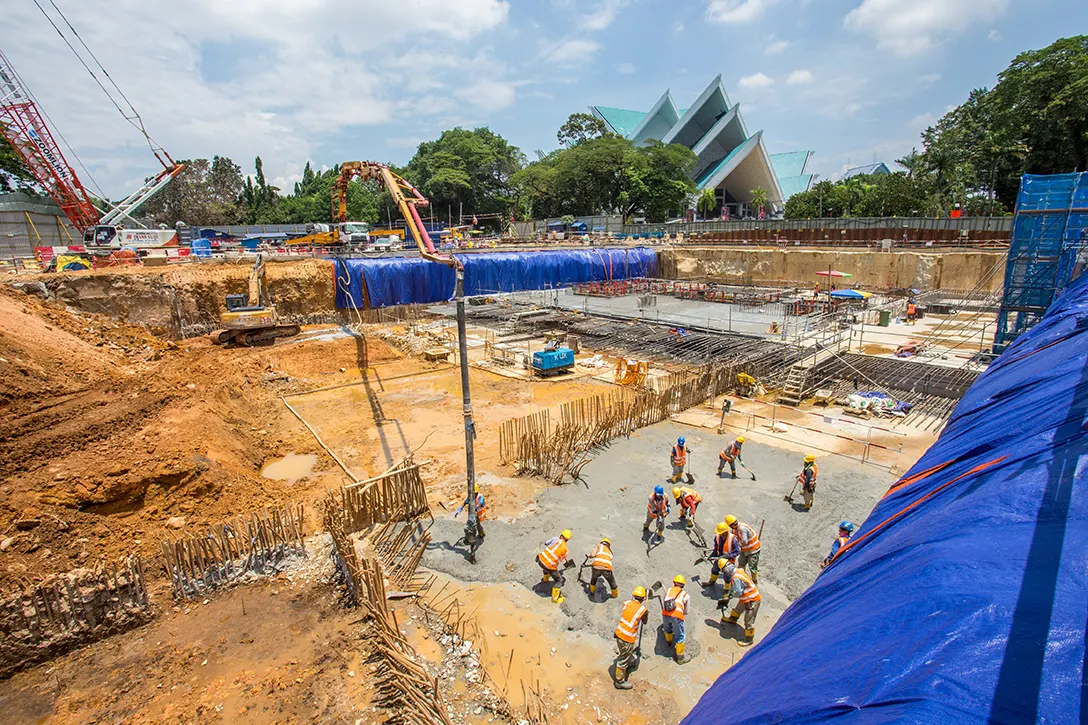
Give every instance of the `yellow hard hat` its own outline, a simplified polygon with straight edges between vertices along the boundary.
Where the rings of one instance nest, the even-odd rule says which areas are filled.
[[[682,575],[678,575],[674,577],[673,582],[675,584],[682,586],[686,584],[686,578]]]
[[[715,530],[717,534],[724,534],[728,527],[727,524],[723,522],[719,522],[716,527]]]
[[[725,517],[724,522],[726,526],[730,526],[734,525],[737,521],[737,519],[734,515],[730,514]]]
[[[564,539],[569,541],[573,536],[572,531],[568,529],[561,532],[560,537]]]
[[[815,456],[811,454],[804,456],[804,462],[807,463],[811,463],[815,462]]]
[[[642,586],[637,586],[633,592],[633,597],[643,599],[647,596],[647,590]]]
[[[723,557],[718,559],[717,564],[719,570],[724,572],[729,563],[727,559]]]
[[[609,538],[605,537],[600,540],[600,543],[608,545],[609,547],[611,546],[611,542]]]
[[[478,484],[475,484],[474,487],[474,492],[479,492],[480,488]]]
[[[746,441],[745,440],[744,436],[738,436],[736,440],[737,443],[742,444]]]
[[[674,497],[679,498],[681,495],[681,491],[679,487],[675,487],[672,489],[672,493]]]

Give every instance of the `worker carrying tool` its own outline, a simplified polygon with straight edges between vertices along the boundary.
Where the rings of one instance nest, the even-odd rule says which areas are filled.
[[[648,532],[651,523],[656,521],[656,534],[663,537],[663,533],[665,524],[665,519],[671,511],[671,507],[664,493],[664,488],[659,485],[654,487],[654,491],[648,501],[648,509],[643,528],[643,532]]]
[[[544,549],[538,555],[537,560],[543,572],[543,582],[548,582],[554,580],[551,592],[552,601],[557,604],[562,603],[565,599],[562,595],[561,589],[565,584],[565,579],[563,575],[563,565],[568,553],[567,544],[572,537],[572,531],[568,529],[561,532],[559,536],[546,541]]]
[[[690,606],[690,597],[684,589],[686,582],[684,575],[677,575],[673,580],[673,586],[668,589],[662,603],[663,631],[667,643],[674,644],[676,662],[681,665],[690,661],[691,657],[685,653],[685,615]]]
[[[709,588],[715,584],[722,572],[723,567],[729,564],[735,564],[741,553],[740,541],[730,527],[729,519],[736,521],[735,517],[729,515],[725,521],[718,523],[715,529],[716,535],[713,544],[712,555],[712,569],[709,581],[700,583],[705,588]]]
[[[798,482],[801,486],[802,496],[804,503],[804,510],[808,511],[812,508],[816,487],[818,472],[818,468],[815,462],[815,456],[811,454],[804,456],[803,463],[803,468],[798,477]]]
[[[732,478],[737,479],[735,464],[737,460],[742,462],[742,447],[745,441],[744,436],[738,436],[729,446],[721,451],[719,457],[719,465],[717,473],[720,477],[726,465],[728,465],[731,472]]]
[[[761,547],[761,543],[757,532],[749,525],[740,521],[733,515],[726,515],[725,522],[737,539],[740,547],[740,554],[737,561],[737,567],[741,569],[747,568],[753,582],[758,582],[758,569]]]
[[[844,520],[839,525],[837,538],[833,543],[829,554],[821,564],[821,569],[830,564],[836,555],[848,542],[855,528],[854,524],[848,520]]]
[[[676,444],[671,449],[670,456],[670,460],[672,467],[672,475],[670,479],[671,482],[678,482],[682,477],[687,460],[688,451],[684,437],[679,437]]]
[[[619,622],[614,633],[619,651],[619,656],[616,662],[614,685],[616,689],[628,690],[634,686],[628,681],[629,674],[637,659],[638,644],[643,626],[648,622],[648,611],[644,604],[648,592],[642,585],[633,590],[633,599],[626,601],[623,605]]]
[[[917,317],[917,307],[914,299],[912,298],[908,300],[906,311],[906,321],[908,325],[915,325]]]
[[[697,491],[689,487],[674,487],[671,491],[676,503],[680,506],[680,520],[686,523],[687,528],[693,528],[695,524],[695,517],[697,509],[702,500],[701,494]]]
[[[591,572],[589,583],[590,596],[595,595],[598,580],[604,578],[609,584],[612,599],[618,597],[618,589],[613,570],[613,557],[610,540],[603,537],[592,555]]]
[[[729,564],[723,569],[723,578],[726,584],[725,593],[722,599],[718,601],[718,606],[722,611],[722,624],[736,624],[743,611],[744,617],[744,637],[738,644],[744,647],[750,646],[754,641],[756,616],[760,607],[761,596],[755,582],[742,571]],[[731,598],[737,598],[738,602],[727,617],[725,613]]]

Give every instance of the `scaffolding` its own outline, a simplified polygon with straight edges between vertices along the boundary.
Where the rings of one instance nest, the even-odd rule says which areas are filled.
[[[1022,177],[1013,224],[1013,231],[1006,268],[1002,303],[998,314],[997,329],[994,340],[994,353],[1000,353],[1041,318],[1056,297],[1084,266],[1084,259],[1078,260],[1088,246],[1088,172],[1042,176],[1026,175]]]

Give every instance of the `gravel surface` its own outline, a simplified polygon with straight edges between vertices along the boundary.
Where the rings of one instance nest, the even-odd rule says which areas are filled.
[[[573,529],[570,558],[579,566],[603,535],[611,538],[620,597],[616,600],[590,601],[587,588],[577,582],[578,569],[568,569],[562,608],[568,630],[585,630],[611,641],[620,606],[636,585],[661,581],[667,586],[676,573],[686,575],[693,608],[687,619],[692,640],[717,617],[715,602],[720,595],[721,585],[704,592],[697,582],[709,578],[709,564],[692,564],[702,551],[692,543],[679,522],[679,507],[674,504],[663,542],[648,553],[641,526],[653,485],[663,484],[670,493],[668,451],[678,435],[686,436],[689,447],[689,469],[697,479],[694,486],[704,498],[696,517],[710,541],[714,525],[730,512],[757,529],[764,520],[759,584],[763,598],[760,620],[776,616],[815,580],[843,517],[860,524],[894,479],[881,470],[835,456],[819,456],[820,479],[813,510],[802,512],[799,492],[794,506],[784,501],[802,464],[800,454],[749,441],[745,446],[745,461],[758,477],[754,483],[739,465],[737,480],[716,477],[718,453],[731,439],[667,421],[637,432],[629,439],[616,441],[583,470],[587,482],[546,489],[520,518],[487,522],[487,538],[473,565],[455,543],[461,535],[464,518],[441,517],[431,530],[434,542],[424,556],[424,565],[467,582],[516,581],[543,597],[550,597],[550,584],[542,584],[535,557],[545,541],[566,528]],[[650,628],[660,625],[660,607],[652,602]]]

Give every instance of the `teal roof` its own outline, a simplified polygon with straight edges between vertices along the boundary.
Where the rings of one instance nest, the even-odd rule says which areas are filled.
[[[771,154],[770,158],[773,169],[780,180],[786,177],[798,177],[804,175],[808,160],[811,153],[810,151],[797,151],[777,154]]]
[[[803,175],[789,176],[785,177],[779,176],[778,180],[783,193],[784,200],[788,200],[792,196],[798,193],[810,190],[813,177],[812,173]],[[774,157],[772,156],[772,162]]]
[[[593,106],[594,110],[610,125],[615,132],[625,137],[634,132],[646,115],[646,112],[600,106]]]
[[[720,161],[703,172],[696,180],[697,188],[702,189],[707,182],[716,175],[718,171],[727,166],[734,157],[741,153],[746,153],[750,148],[749,142],[741,143]]]

